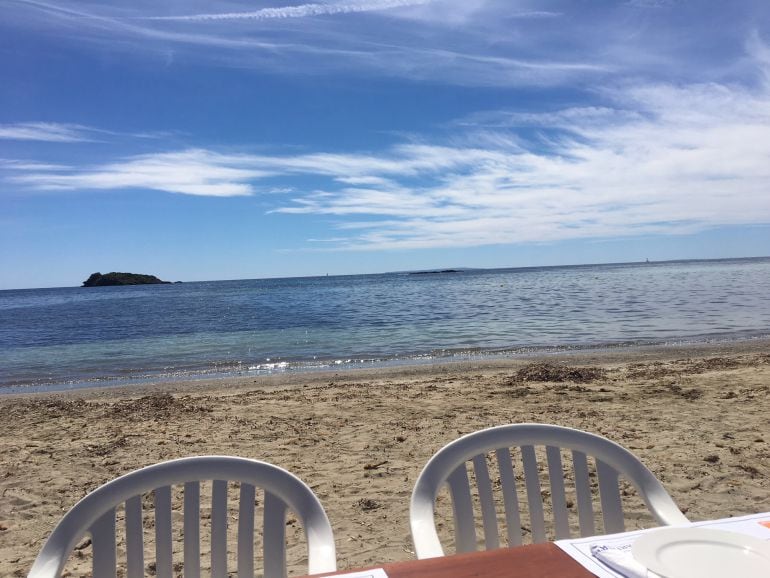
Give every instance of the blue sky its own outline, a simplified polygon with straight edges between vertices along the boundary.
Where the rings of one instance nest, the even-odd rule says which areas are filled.
[[[92,271],[135,271],[181,281],[360,273],[448,267],[492,267],[770,255],[770,3],[764,1],[679,1],[353,0],[302,2],[265,2],[0,0],[0,289],[79,285]]]

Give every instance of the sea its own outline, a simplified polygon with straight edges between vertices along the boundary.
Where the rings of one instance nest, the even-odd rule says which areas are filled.
[[[0,393],[36,392],[154,382],[325,370],[341,371],[395,365],[522,356],[579,350],[736,341],[770,337],[770,258],[742,259],[656,262],[501,269],[467,269],[361,275],[197,282],[119,287],[78,287],[0,291]]]

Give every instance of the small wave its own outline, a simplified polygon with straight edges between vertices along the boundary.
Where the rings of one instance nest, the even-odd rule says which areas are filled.
[[[290,366],[289,362],[284,361],[282,362],[266,363],[254,365],[248,367],[248,371],[266,371],[270,372],[278,370],[287,370]]]

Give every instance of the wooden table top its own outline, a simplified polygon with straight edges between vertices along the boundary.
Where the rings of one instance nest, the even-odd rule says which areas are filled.
[[[586,569],[552,542],[468,553],[421,560],[414,560],[386,563],[381,566],[390,578],[595,578],[593,574]]]

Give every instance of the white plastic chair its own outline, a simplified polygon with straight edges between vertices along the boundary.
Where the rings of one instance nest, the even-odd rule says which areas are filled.
[[[490,428],[466,435],[446,445],[430,459],[419,476],[413,491],[410,509],[411,531],[418,559],[444,556],[435,523],[435,504],[437,495],[446,482],[449,486],[454,516],[456,552],[475,551],[477,547],[473,502],[466,466],[466,461],[472,461],[478,489],[485,549],[500,548],[494,492],[485,454],[495,452],[500,478],[500,491],[503,496],[508,544],[514,546],[522,544],[521,523],[515,477],[510,448],[520,447],[533,543],[547,541],[536,450],[535,446],[545,446],[545,450],[554,520],[553,525],[557,540],[570,537],[569,521],[561,449],[572,450],[580,536],[596,535],[587,456],[595,456],[601,507],[605,534],[625,531],[619,484],[619,474],[634,485],[656,520],[663,525],[680,524],[688,521],[656,478],[633,454],[621,446],[603,437],[571,428],[540,424],[516,424]]]
[[[178,459],[157,464],[134,471],[105,484],[80,500],[58,523],[31,568],[28,578],[57,578],[78,541],[86,534],[90,534],[93,548],[93,577],[98,578],[114,578],[116,574],[116,508],[125,502],[125,522],[127,578],[144,577],[142,494],[154,491],[155,523],[156,577],[172,578],[172,484],[184,484],[184,578],[199,578],[200,572],[200,481],[211,481],[211,578],[227,578],[227,501],[228,481],[240,481],[240,493],[237,536],[238,578],[251,578],[254,574],[255,487],[264,488],[264,578],[282,578],[286,576],[285,543],[285,516],[288,508],[300,518],[307,537],[309,574],[336,571],[335,545],[331,526],[320,502],[310,488],[297,477],[277,466],[256,460],[225,456],[203,456]]]

